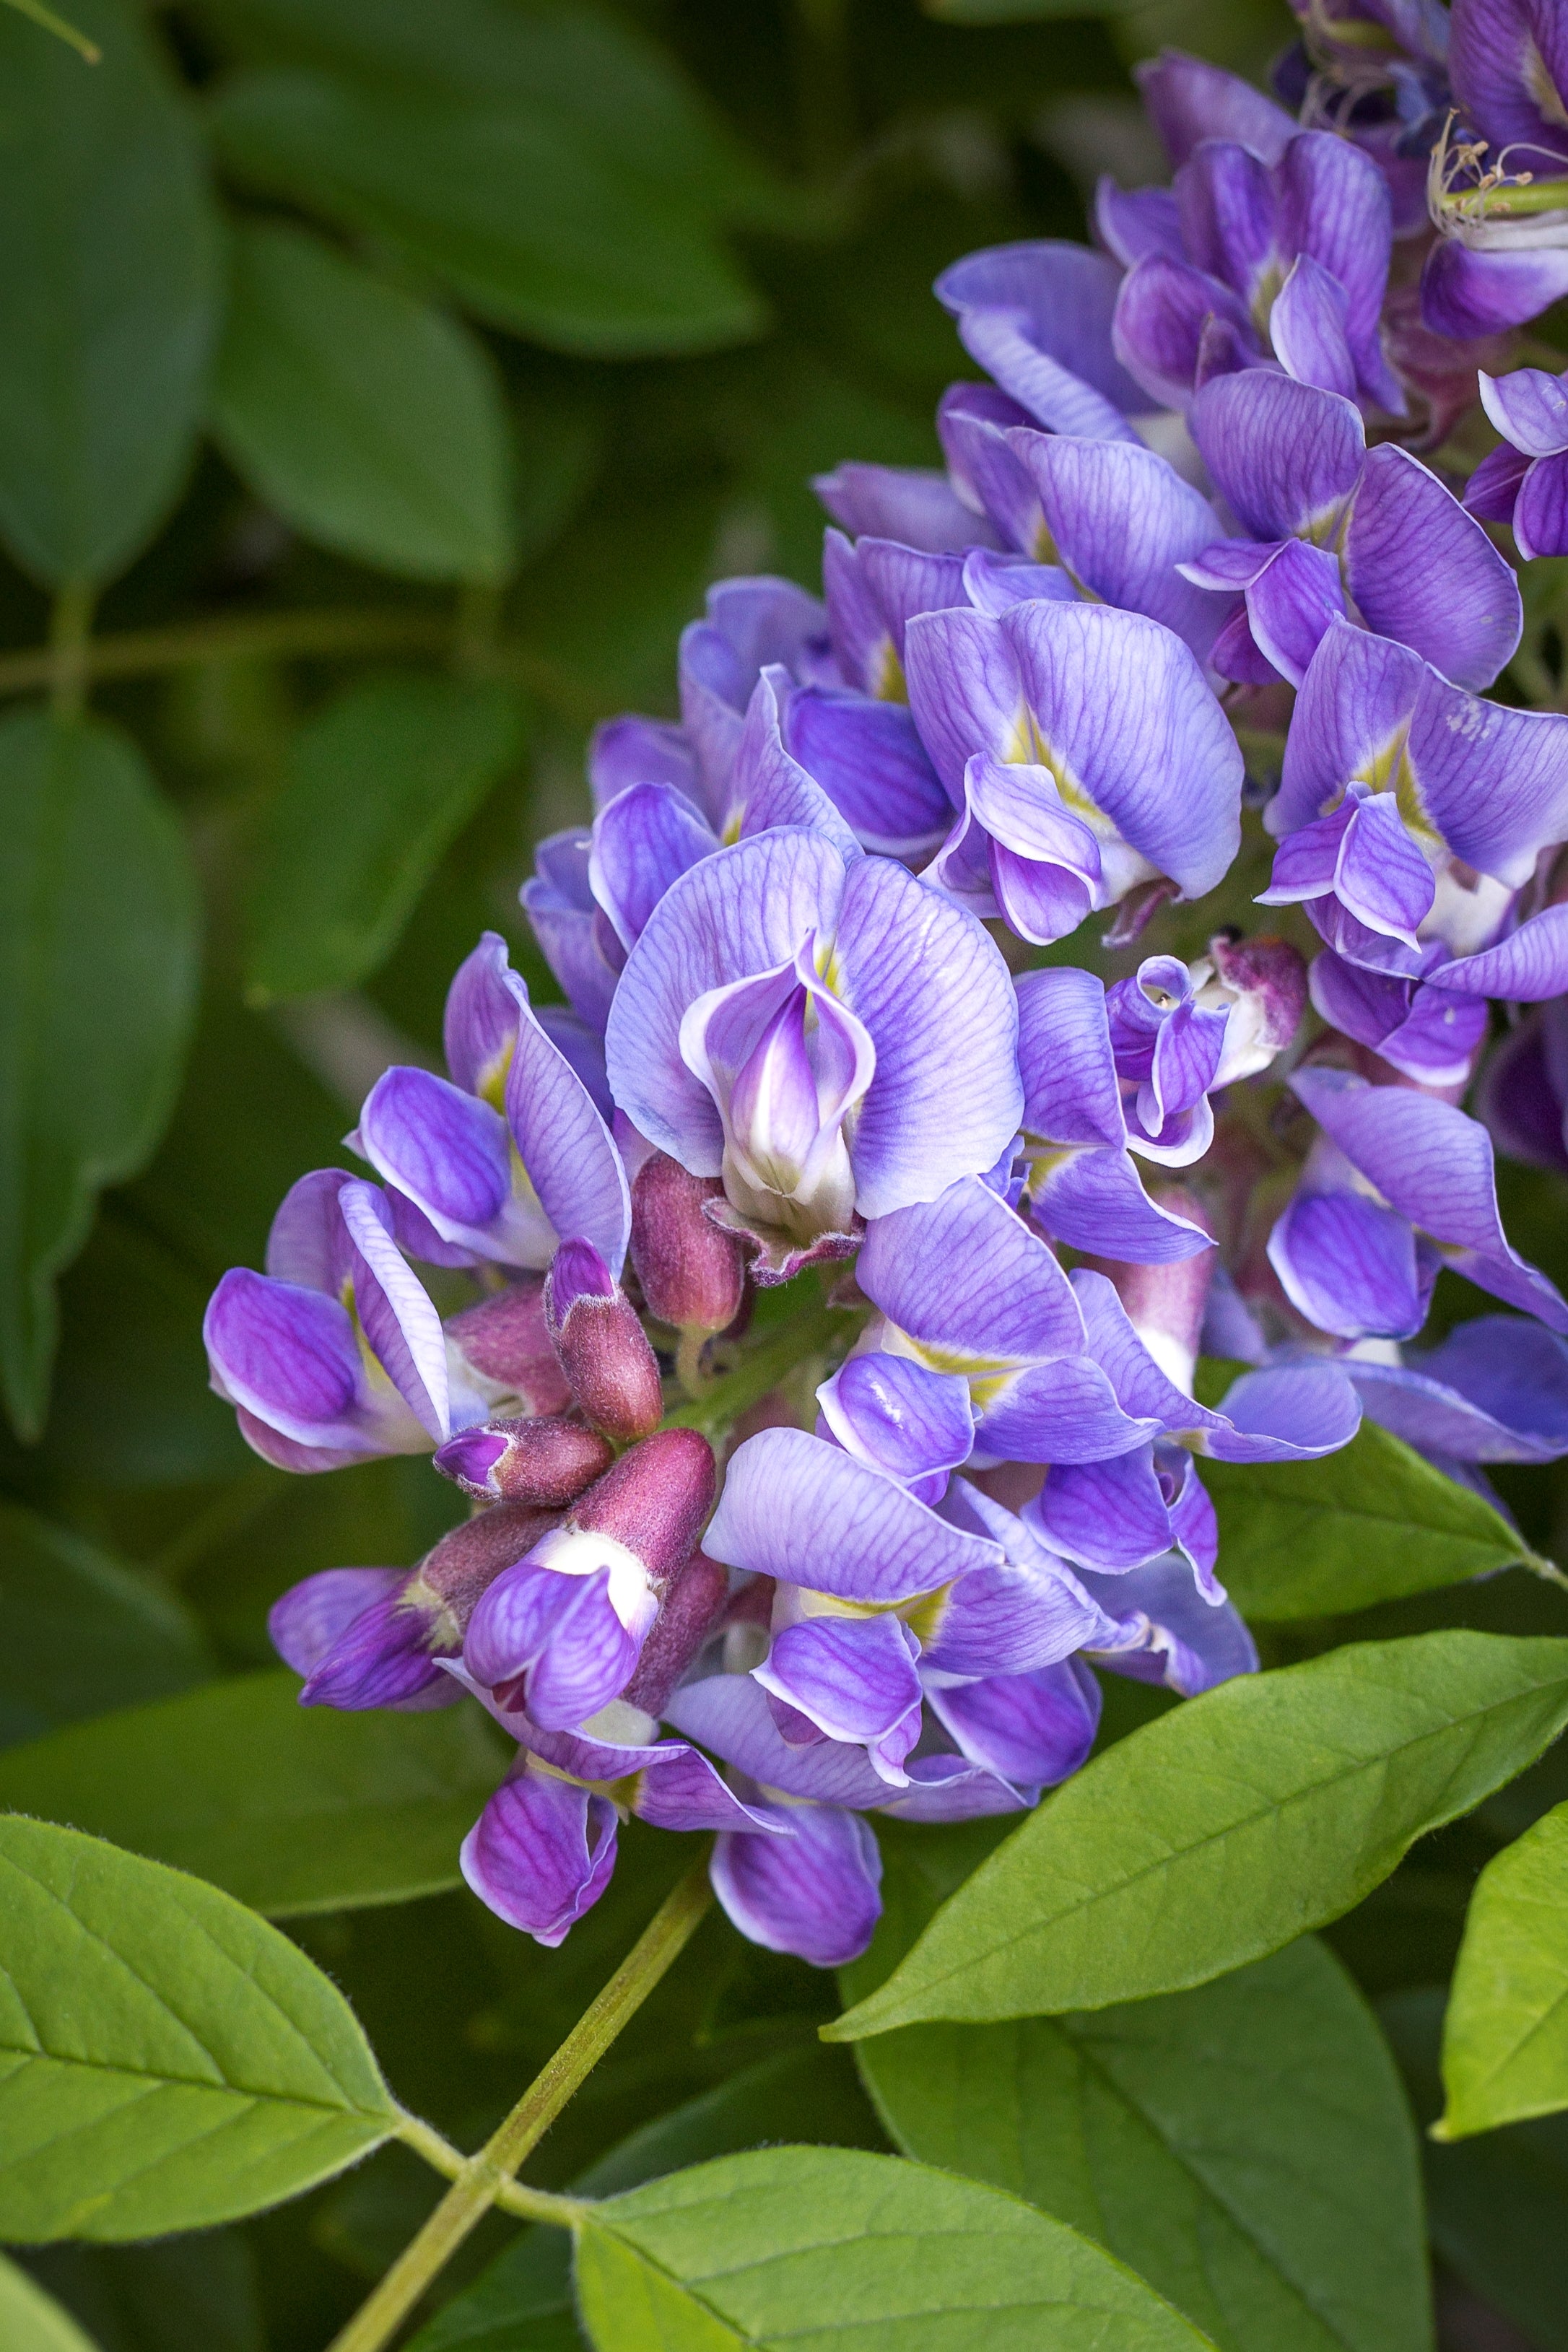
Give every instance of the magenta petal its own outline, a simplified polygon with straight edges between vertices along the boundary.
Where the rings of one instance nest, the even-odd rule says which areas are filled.
[[[858,1814],[816,1804],[793,1810],[790,1823],[795,1834],[787,1840],[731,1832],[719,1837],[710,1868],[719,1903],[742,1935],[766,1948],[792,1953],[822,1969],[843,1966],[865,1950],[880,1915],[880,1857],[873,1831]]]

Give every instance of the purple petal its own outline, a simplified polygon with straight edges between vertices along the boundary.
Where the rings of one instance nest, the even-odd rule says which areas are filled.
[[[1403,396],[1384,359],[1377,336],[1392,250],[1392,211],[1388,186],[1375,163],[1351,141],[1324,131],[1308,131],[1291,141],[1279,165],[1282,243],[1329,282],[1344,293],[1344,333],[1361,389],[1378,404],[1402,415]],[[1297,373],[1279,338],[1277,301],[1269,330],[1277,352]],[[1355,392],[1355,383],[1327,388]],[[1279,300],[1291,293],[1289,280]],[[1300,283],[1301,264],[1292,274]]]
[[[356,1146],[386,1181],[409,1197],[444,1241],[460,1244],[485,1257],[521,1265],[542,1265],[549,1257],[549,1239],[514,1200],[507,1123],[491,1105],[421,1068],[394,1067],[378,1079],[361,1112]]]
[[[300,1704],[353,1711],[404,1706],[435,1690],[445,1700],[451,1688],[429,1651],[430,1618],[425,1610],[405,1604],[393,1590],[352,1615],[333,1643],[316,1659],[300,1691]]]
[[[1044,1228],[1067,1245],[1139,1264],[1165,1264],[1196,1256],[1214,1246],[1212,1237],[1195,1224],[1153,1202],[1144,1191],[1135,1165],[1127,1151],[1108,1148],[1082,1147],[1060,1150],[1034,1162],[1027,1182],[1032,1214]]]
[[[718,847],[717,838],[689,801],[677,787],[661,782],[633,785],[603,808],[595,824],[590,874],[595,897],[607,914],[624,947],[633,948],[656,904],[675,879]]]
[[[952,1375],[934,1371],[911,1359],[879,1351],[852,1356],[816,1393],[828,1429],[846,1450],[905,1483],[955,1467],[966,1459],[973,1444],[973,1424],[966,1382]]]
[[[1241,1375],[1221,1401],[1220,1412],[1232,1424],[1231,1431],[1210,1431],[1200,1440],[1200,1450],[1212,1458],[1235,1462],[1304,1460],[1317,1458],[1342,1448],[1354,1434],[1361,1417],[1357,1395],[1344,1371],[1334,1364],[1320,1362],[1264,1368]]]
[[[1304,252],[1296,259],[1269,314],[1269,338],[1287,372],[1295,379],[1353,399],[1357,390],[1356,368],[1347,336],[1347,304],[1343,285]]]
[[[858,1807],[876,1806],[886,1799],[889,1790],[860,1747],[822,1739],[809,1746],[788,1744],[779,1730],[768,1696],[750,1674],[719,1674],[680,1686],[666,1704],[665,1717],[690,1738],[700,1742],[752,1780],[791,1797]]]
[[[1555,455],[1532,463],[1525,476],[1511,516],[1519,553],[1528,561],[1568,553],[1568,457]]]
[[[1083,1349],[1083,1325],[1071,1286],[1050,1250],[983,1181],[963,1179],[938,1200],[870,1222],[858,1263],[857,1278],[861,1288],[908,1337],[982,1370],[1079,1354]]]
[[[1215,480],[1250,538],[1269,541],[1298,534],[1323,538],[1358,481],[1366,457],[1362,418],[1352,404],[1340,396],[1268,372],[1252,370],[1215,379],[1205,387],[1193,410],[1193,434]]]
[[[929,853],[951,823],[951,803],[925,751],[909,709],[901,704],[817,689],[804,689],[792,698],[787,717],[788,750],[822,788],[864,847],[890,856],[915,856]]]
[[[1505,523],[1511,522],[1520,488],[1534,462],[1505,443],[1491,452],[1479,464],[1466,486],[1462,500],[1467,511],[1479,520]]]
[[[603,1031],[623,960],[619,945],[600,910],[595,907],[587,883],[591,837],[586,831],[576,830],[550,837],[538,845],[535,855],[540,872],[522,885],[519,898],[542,954],[574,1010],[592,1029]],[[458,1067],[448,1044],[448,1066]]]
[[[1333,620],[1345,613],[1337,560],[1327,551],[1299,540],[1286,540],[1246,592],[1247,614],[1253,642],[1281,677],[1293,685],[1300,686],[1318,647]]]
[[[1514,1317],[1488,1316],[1460,1325],[1440,1347],[1400,1367],[1355,1362],[1347,1366],[1370,1417],[1417,1446],[1464,1461],[1548,1461],[1568,1453],[1568,1351],[1561,1341],[1532,1322]]]
[[[904,468],[846,462],[830,474],[813,478],[812,487],[833,520],[850,534],[869,533],[893,539],[910,546],[932,551],[962,551],[977,544],[994,545],[997,540],[990,525],[958,498],[945,472],[935,469]]]
[[[1206,61],[1169,49],[1132,69],[1143,101],[1175,167],[1184,164],[1200,141],[1221,138],[1239,141],[1267,163],[1278,163],[1299,128],[1291,116],[1237,76]]]
[[[1147,254],[1158,252],[1178,261],[1186,257],[1176,197],[1171,189],[1149,187],[1129,192],[1120,188],[1109,174],[1102,174],[1097,184],[1094,204],[1094,225],[1100,241],[1126,268],[1131,267]]]
[[[780,1809],[747,1807],[728,1787],[707,1759],[682,1743],[664,1743],[644,1751],[645,1761],[636,1768],[636,1782],[628,1801],[633,1812],[654,1826],[675,1831],[759,1831],[774,1835],[790,1835],[791,1823]]]
[[[946,1524],[889,1477],[838,1449],[798,1430],[774,1428],[744,1440],[731,1460],[719,1507],[702,1539],[710,1558],[842,1599],[889,1604],[932,1591],[968,1570],[996,1563],[996,1547]]]
[[[616,1813],[611,1801],[580,1785],[547,1775],[528,1761],[496,1791],[460,1849],[460,1868],[468,1885],[496,1915],[548,1947],[559,1946],[571,1927],[598,1899],[613,1873],[616,1845]]]
[[[914,1663],[920,1643],[897,1618],[883,1614],[858,1620],[816,1616],[774,1635],[767,1660],[752,1675],[763,1689],[804,1715],[829,1738],[865,1745],[879,1776],[896,1785],[906,1785],[904,1759],[921,1734],[921,1685]]]
[[[927,1695],[931,1708],[965,1756],[1015,1784],[1031,1787],[1057,1785],[1083,1765],[1094,1743],[1100,1710],[1100,1692],[1094,1675],[1078,1661],[1070,1659],[1027,1675],[994,1676],[968,1684],[931,1687]]]
[[[1237,1675],[1258,1671],[1258,1652],[1245,1625],[1228,1601],[1209,1602],[1199,1593],[1186,1562],[1173,1557],[1113,1579],[1085,1570],[1084,1582],[1108,1608],[1122,1613],[1123,1646],[1099,1653],[1096,1662],[1121,1675],[1163,1685],[1191,1697]]]
[[[1319,1329],[1346,1339],[1412,1336],[1425,1319],[1434,1270],[1422,1264],[1409,1222],[1394,1211],[1349,1192],[1298,1194],[1274,1226],[1268,1245],[1268,1257],[1292,1304]]]
[[[1547,457],[1568,449],[1568,391],[1563,377],[1527,366],[1498,378],[1479,371],[1479,381],[1482,404],[1494,427],[1515,450],[1530,458]]]
[[[1496,997],[1516,1002],[1541,1002],[1568,992],[1568,906],[1554,906],[1524,921],[1517,930],[1493,947],[1436,968],[1430,976],[1431,986],[1446,991],[1463,992],[1479,999]]]
[[[597,726],[590,740],[586,763],[595,812],[603,809],[629,786],[646,783],[668,783],[682,792],[694,806],[700,804],[701,793],[691,748],[682,730],[670,723],[628,713]]]
[[[1103,1616],[1061,1559],[1037,1539],[1026,1524],[961,1481],[952,1490],[952,1507],[963,1522],[1006,1543],[1010,1556],[1003,1567],[972,1571],[921,1610],[922,1664],[938,1678],[1026,1674],[1055,1664],[1104,1633]]]
[[[1126,417],[1144,404],[1112,352],[1110,327],[1121,275],[1114,264],[1080,245],[1050,240],[994,247],[970,254],[941,275],[933,290],[958,322],[960,335],[972,357],[1041,424],[1054,430],[1099,437],[1131,437]]]
[[[1176,173],[1175,188],[1186,257],[1195,267],[1242,297],[1250,311],[1270,267],[1277,259],[1277,199],[1274,174],[1244,144],[1215,138],[1202,142]]]
[[[1025,974],[1016,983],[1019,1024],[1019,1063],[1024,1092],[1023,1125],[1028,1133],[1054,1142],[1121,1147],[1125,1132],[1102,983],[1092,973],[1065,966]]]
[[[1391,442],[1368,452],[1346,533],[1343,558],[1346,584],[1369,629],[1410,646],[1458,686],[1478,689],[1489,684],[1518,646],[1522,628],[1522,607],[1514,572],[1475,520],[1420,461]]]
[[[1475,251],[1457,237],[1440,239],[1427,254],[1420,287],[1422,321],[1433,333],[1458,341],[1490,336],[1531,320],[1568,292],[1568,251],[1559,248]]]
[[[1016,604],[1041,598],[1060,602],[1076,602],[1076,592],[1069,575],[1058,565],[1033,562],[1026,556],[996,553],[978,548],[964,558],[963,567],[964,599],[976,609],[994,615],[1008,610]]]
[[[203,1328],[215,1387],[221,1395],[268,1426],[307,1446],[320,1444],[370,1454],[381,1450],[358,1412],[360,1359],[350,1318],[336,1299],[241,1268],[226,1273],[208,1305]]]
[[[752,692],[740,741],[723,824],[725,839],[745,838],[776,826],[802,827],[828,840],[848,865],[860,856],[857,839],[830,796],[785,747],[781,729],[781,693],[787,700],[790,691],[786,673],[774,666],[763,670]]]
[[[1467,999],[1456,989],[1440,989],[1366,971],[1327,949],[1313,961],[1309,978],[1312,1003],[1323,1019],[1353,1039],[1370,1045],[1400,1071],[1428,1086],[1463,1085],[1488,1026],[1485,1004],[1478,998]],[[1564,940],[1564,985],[1568,985],[1568,940]]]
[[[880,1857],[873,1831],[855,1813],[814,1804],[795,1809],[790,1818],[794,1837],[779,1840],[750,1834],[723,1834],[717,1841],[710,1867],[716,1895],[733,1925],[751,1940],[769,1949],[792,1953],[822,1969],[844,1966],[866,1950],[880,1914]]]
[[[1404,646],[1367,634],[1346,622],[1333,622],[1310,666],[1287,738],[1280,790],[1268,810],[1267,829],[1279,838],[1310,825],[1340,797],[1348,780],[1373,777],[1394,762],[1426,675],[1418,656]]]
[[[301,1677],[307,1677],[351,1625],[373,1602],[388,1598],[405,1580],[406,1571],[394,1569],[348,1568],[320,1571],[291,1587],[273,1605],[268,1615],[268,1634],[279,1655]]]
[[[1026,1507],[1026,1520],[1056,1549],[1079,1565],[1112,1571],[1134,1568],[1168,1551],[1173,1539],[1168,1508],[1153,1466],[1152,1447],[1146,1446],[1109,1460],[1051,1467],[1039,1496]]]
[[[1228,285],[1190,264],[1154,252],[1141,259],[1122,280],[1112,332],[1117,355],[1156,405],[1186,408],[1194,398],[1207,322],[1217,319],[1245,352],[1261,352],[1246,303]]]

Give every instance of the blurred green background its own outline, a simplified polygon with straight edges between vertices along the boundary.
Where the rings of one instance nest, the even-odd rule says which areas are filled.
[[[80,0],[64,12],[101,54],[93,65],[14,8],[0,9],[0,1744],[14,1745],[268,1661],[266,1606],[315,1568],[413,1560],[462,1507],[418,1460],[292,1481],[252,1458],[205,1382],[201,1309],[227,1265],[259,1262],[272,1210],[297,1174],[335,1161],[363,1089],[388,1060],[436,1057],[446,982],[483,928],[500,929],[541,998],[556,993],[516,906],[536,837],[586,815],[583,751],[592,723],[626,707],[673,710],[675,640],[718,575],[773,569],[816,585],[823,518],[807,478],[845,458],[934,464],[936,397],[968,365],[929,284],[960,253],[1012,237],[1084,235],[1084,194],[1101,168],[1133,184],[1162,171],[1127,69],[1167,41],[1259,76],[1293,29],[1282,0],[1161,0],[1090,9],[1010,0],[677,0],[532,6],[521,0],[212,0],[172,8]],[[632,1827],[612,1893],[559,1955],[544,1955],[457,1892],[295,1926],[354,1998],[399,2095],[467,2145],[496,2120],[615,1963],[687,1857]],[[814,2042],[831,1988],[713,1922],[545,2146],[536,2178],[565,2182],[637,2131],[618,2178],[764,2135],[883,2143],[846,2056]],[[417,2223],[436,2184],[396,2149],[294,2208],[201,2240],[30,2258],[109,2352],[303,2352],[322,2343]],[[1446,1974],[1475,1860],[1461,1833],[1384,1889],[1363,1976],[1396,1994]],[[576,2343],[557,2257],[520,2255],[502,2324],[471,2303],[419,2344],[521,2352]],[[1517,1572],[1464,1604],[1479,1622],[1533,1622]],[[515,2231],[494,2218],[444,2284],[458,2289]],[[1448,2191],[1456,2211],[1519,2195],[1503,2179]],[[1110,1734],[1147,1704],[1120,1686]]]

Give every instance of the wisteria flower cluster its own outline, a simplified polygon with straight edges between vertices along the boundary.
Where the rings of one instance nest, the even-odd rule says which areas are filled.
[[[846,463],[825,480],[824,600],[777,578],[722,581],[679,646],[679,723],[626,716],[593,739],[593,823],[542,843],[522,904],[567,1003],[538,1007],[491,934],[457,972],[446,1008],[447,1073],[389,1068],[347,1141],[372,1174],[308,1174],[277,1213],[265,1271],[226,1275],[205,1322],[214,1381],[260,1454],[293,1472],[426,1451],[475,1509],[415,1566],[341,1568],[306,1580],[276,1605],[272,1636],[312,1706],[428,1708],[474,1696],[516,1744],[516,1760],[462,1848],[467,1880],[503,1919],[554,1945],[605,1887],[623,1817],[710,1833],[718,1897],[746,1936],[827,1967],[861,1952],[879,1916],[878,1814],[931,1822],[1027,1809],[1089,1756],[1106,1670],[1194,1695],[1258,1664],[1219,1578],[1215,1516],[1196,1465],[1301,1462],[1342,1447],[1367,1413],[1459,1479],[1568,1451],[1568,1302],[1508,1242],[1498,1210],[1492,1144],[1566,1167],[1568,719],[1487,698],[1521,638],[1521,591],[1494,525],[1510,518],[1521,559],[1568,550],[1568,392],[1497,341],[1567,287],[1568,40],[1544,1],[1387,0],[1314,6],[1277,101],[1194,59],[1168,55],[1142,77],[1175,173],[1170,188],[1100,191],[1096,249],[1042,242],[968,256],[936,288],[984,381],[955,383],[939,405],[940,472]],[[793,1285],[812,1399],[786,1381],[723,1430],[715,1402]],[[1156,943],[1226,883],[1259,807],[1273,866],[1246,927],[1224,899],[1195,961]],[[1463,497],[1420,457],[1477,396],[1505,437]],[[1445,1265],[1503,1309],[1418,1344]],[[1108,983],[1068,948],[1097,917],[1129,968]],[[1215,1405],[1195,1400],[1199,1351],[1242,1365]],[[1278,771],[1249,775],[1237,729],[1284,737]],[[442,1319],[419,1267],[467,1279],[472,1302]],[[1512,1024],[1467,1112],[1494,1000]]]

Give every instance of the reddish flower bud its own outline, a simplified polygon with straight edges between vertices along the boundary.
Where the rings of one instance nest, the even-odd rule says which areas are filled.
[[[650,1313],[660,1321],[682,1330],[713,1333],[728,1328],[741,1310],[746,1255],[739,1240],[704,1214],[704,1202],[724,1198],[721,1179],[692,1176],[670,1156],[656,1151],[641,1166],[632,1186],[631,1257]]]
[[[687,1560],[714,1502],[718,1473],[711,1446],[696,1430],[677,1428],[655,1433],[624,1454],[574,1506],[555,1543],[573,1530],[610,1538],[637,1557],[653,1588],[662,1589]]]
[[[523,1557],[558,1520],[559,1513],[516,1502],[504,1502],[472,1517],[443,1536],[415,1570],[398,1597],[399,1607],[425,1611],[431,1620],[426,1645],[433,1651],[458,1648],[476,1603],[495,1578]]]
[[[501,1418],[459,1433],[436,1452],[435,1466],[471,1496],[485,1503],[502,1501],[558,1508],[569,1504],[610,1466],[615,1457],[609,1442],[577,1420],[567,1416],[516,1417]]]
[[[1166,1375],[1190,1396],[1205,1310],[1216,1260],[1214,1250],[1205,1250],[1185,1259],[1155,1265],[1087,1258],[1086,1263],[1112,1280],[1126,1313],[1146,1348]],[[1182,1186],[1164,1186],[1152,1191],[1160,1206],[1209,1233],[1213,1223],[1195,1196]]]
[[[550,1336],[575,1402],[595,1428],[613,1440],[626,1444],[656,1430],[664,1410],[658,1364],[635,1310],[595,1248],[584,1240],[563,1242],[544,1283],[545,1315]]]
[[[445,1326],[448,1342],[456,1346],[474,1372],[499,1393],[514,1393],[530,1414],[556,1414],[569,1407],[572,1395],[546,1326],[543,1276],[531,1276],[508,1282],[500,1291],[451,1318]]]
[[[657,1717],[722,1613],[728,1597],[729,1571],[700,1549],[692,1552],[662,1598],[658,1615],[642,1650],[637,1667],[624,1694],[626,1700]]]

